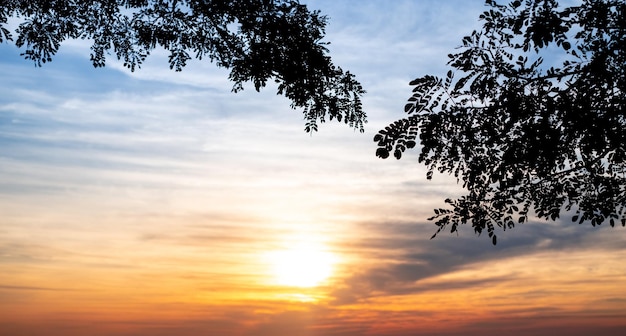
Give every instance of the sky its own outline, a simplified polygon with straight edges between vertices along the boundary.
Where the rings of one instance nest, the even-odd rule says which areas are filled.
[[[466,227],[457,234],[442,233],[430,240],[437,228],[427,219],[445,198],[460,196],[463,191],[450,176],[438,175],[427,182],[425,168],[417,163],[417,152],[405,154],[402,160],[376,158],[373,137],[378,130],[403,116],[403,107],[412,90],[408,82],[425,74],[445,75],[447,55],[459,45],[463,36],[480,27],[478,16],[485,8],[482,0],[361,1],[312,0],[305,3],[329,16],[326,38],[334,63],[354,73],[368,91],[362,101],[369,121],[363,134],[339,123],[326,122],[313,135],[305,133],[303,115],[270,87],[257,93],[250,85],[242,92],[232,94],[227,72],[206,61],[193,61],[180,73],[169,71],[166,54],[156,51],[139,71],[130,72],[111,56],[105,68],[92,68],[86,41],[66,41],[52,62],[39,68],[19,56],[20,51],[12,44],[0,44],[0,222],[0,335],[303,335],[307,336],[400,335],[621,335],[626,327],[626,231],[622,228],[572,224],[567,216],[553,223],[536,220],[498,234],[498,246]]]

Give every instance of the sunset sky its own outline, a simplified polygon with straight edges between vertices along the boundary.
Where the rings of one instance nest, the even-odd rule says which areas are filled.
[[[437,227],[426,220],[445,198],[459,196],[463,191],[448,175],[436,175],[430,182],[414,151],[401,160],[376,158],[373,136],[381,128],[403,116],[403,107],[412,90],[408,82],[424,74],[445,75],[447,58],[465,35],[481,26],[477,18],[485,8],[482,0],[357,1],[311,0],[305,3],[329,16],[326,39],[335,64],[356,74],[366,90],[364,105],[369,121],[363,134],[335,122],[320,125],[319,133],[305,134],[303,116],[270,86],[259,93],[249,86],[242,92],[232,94],[227,72],[206,61],[192,61],[180,74],[169,70],[165,52],[155,52],[141,69],[132,73],[110,56],[105,68],[93,69],[89,59],[89,44],[84,41],[66,41],[52,63],[36,68],[13,44],[0,44],[0,303],[0,335],[100,336],[223,335],[302,335],[306,336],[407,335],[623,335],[626,328],[626,228],[572,224],[569,215],[551,224],[536,220],[498,234],[498,246],[464,226],[458,235],[445,232],[430,240]]]

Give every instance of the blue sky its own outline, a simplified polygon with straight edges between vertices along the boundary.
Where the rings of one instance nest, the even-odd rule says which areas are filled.
[[[625,291],[618,286],[624,279],[625,237],[622,229],[580,227],[566,220],[548,224],[535,221],[499,235],[499,244],[494,248],[486,237],[476,237],[468,227],[458,235],[443,234],[429,241],[436,228],[425,219],[448,198],[463,192],[450,177],[438,175],[427,183],[425,169],[417,164],[417,153],[406,154],[401,161],[376,159],[373,137],[379,129],[402,117],[404,104],[412,91],[407,82],[424,74],[445,75],[447,58],[464,35],[480,27],[477,17],[484,8],[483,1],[346,1],[326,0],[305,2],[329,16],[327,39],[334,63],[356,74],[368,92],[363,100],[369,121],[363,134],[331,121],[311,135],[305,133],[301,111],[289,109],[289,102],[270,87],[256,93],[250,85],[242,92],[232,94],[227,72],[205,61],[192,61],[180,74],[169,70],[165,53],[156,50],[141,69],[131,73],[111,56],[105,68],[92,68],[87,41],[65,41],[54,61],[39,68],[19,56],[20,50],[7,43],[0,46],[0,179],[0,274],[12,274],[0,279],[0,316],[19,308],[26,313],[0,320],[0,330],[31,330],[22,317],[86,329],[73,318],[54,320],[59,316],[99,315],[86,321],[115,321],[121,325],[156,325],[156,320],[170,318],[171,327],[191,335],[194,328],[223,328],[225,334],[269,335],[277,330],[299,332],[334,326],[319,335],[394,334],[418,335],[424,329],[410,329],[417,324],[444,324],[449,311],[466,317],[439,329],[441,335],[465,329],[469,336],[502,330],[492,317],[507,313],[504,327],[515,325],[519,335],[549,326],[562,329],[564,318],[579,319],[583,332],[605,317],[609,333],[623,314]],[[337,255],[335,275],[320,289],[269,289],[263,251],[289,249],[294,240],[317,244]],[[157,306],[162,313],[187,312],[190,319],[141,315]],[[124,323],[101,312],[117,307],[130,316]],[[138,327],[128,334],[154,333],[154,329]],[[52,303],[62,296],[68,307],[57,307]],[[593,276],[594,293],[583,288]],[[344,311],[359,311],[358,317],[346,318]],[[288,308],[276,308],[287,297]],[[545,315],[546,323],[529,318]],[[237,314],[254,322],[242,323]],[[232,300],[233,292],[245,299]]]

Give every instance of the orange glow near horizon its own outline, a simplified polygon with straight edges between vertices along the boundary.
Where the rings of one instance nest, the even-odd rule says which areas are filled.
[[[606,315],[603,311],[620,311],[624,303],[619,299],[626,276],[623,269],[624,251],[605,256],[602,250],[574,253],[570,252],[535,254],[469,264],[450,272],[403,284],[392,278],[383,281],[378,271],[366,277],[361,275],[373,268],[393,265],[388,256],[350,259],[334,254],[320,236],[308,235],[309,239],[295,236],[270,244],[260,244],[259,248],[274,247],[268,251],[252,249],[249,253],[232,254],[221,262],[216,254],[204,254],[210,249],[183,247],[161,250],[160,255],[170,255],[159,261],[144,253],[153,243],[149,243],[136,250],[128,249],[125,257],[129,267],[108,267],[89,264],[92,257],[51,261],[9,271],[7,263],[1,264],[4,287],[0,287],[3,302],[0,306],[0,331],[35,321],[64,330],[71,324],[77,332],[52,334],[77,336],[89,331],[88,325],[98,323],[102,325],[95,335],[120,334],[147,334],[141,326],[148,323],[164,330],[180,330],[186,335],[194,334],[192,330],[217,330],[228,335],[272,335],[280,331],[322,336],[337,328],[349,330],[355,335],[363,333],[361,326],[368,325],[370,335],[406,335],[461,331],[470,330],[478,324],[489,324],[503,316],[511,323],[550,329],[567,321],[584,329],[599,323],[605,326],[621,327],[623,315]],[[341,250],[342,245],[336,242],[332,250]]]
[[[105,335],[151,335],[157,330],[184,335],[195,335],[206,330],[216,330],[222,335],[270,336],[279,333],[316,336],[331,335],[341,330],[346,335],[426,335],[438,332],[442,334],[473,330],[469,335],[478,335],[505,315],[507,324],[545,330],[570,324],[587,331],[601,325],[610,328],[624,327],[624,293],[626,251],[609,245],[619,246],[619,236],[609,229],[594,232],[595,241],[606,243],[606,248],[587,244],[586,248],[507,252],[499,252],[479,239],[464,241],[482,254],[477,257],[463,250],[455,255],[456,246],[437,247],[462,240],[458,237],[441,236],[434,240],[424,240],[404,233],[407,228],[431,229],[424,226],[409,224],[381,228],[322,217],[289,225],[298,215],[282,214],[284,218],[266,217],[255,222],[246,217],[232,219],[230,225],[219,225],[219,216],[180,216],[176,217],[109,215],[73,214],[69,216],[57,208],[41,205],[36,212],[20,217],[15,208],[7,209],[0,250],[0,335],[45,334],[54,336]],[[38,329],[39,325],[61,330],[57,335]],[[85,203],[91,214],[99,214],[97,204]],[[525,230],[538,229],[540,225],[528,225]],[[88,326],[99,325],[97,333]],[[539,241],[542,248],[551,243]]]

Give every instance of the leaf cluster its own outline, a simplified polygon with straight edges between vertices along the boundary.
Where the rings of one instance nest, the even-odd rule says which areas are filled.
[[[266,86],[268,80],[274,80],[278,86],[278,93],[290,99],[292,108],[303,108],[307,132],[316,131],[318,122],[324,122],[326,118],[337,119],[362,132],[366,117],[361,105],[361,97],[365,92],[353,75],[333,64],[323,41],[327,19],[317,11],[309,11],[307,7],[294,0],[226,0],[211,1],[193,0],[39,0],[32,1],[5,0],[0,2],[0,42],[15,40],[16,46],[25,48],[22,56],[39,66],[51,60],[65,39],[86,39],[91,41],[91,61],[95,67],[105,66],[107,56],[113,54],[132,71],[139,68],[154,49],[162,48],[169,52],[168,62],[171,69],[179,72],[193,58],[207,58],[218,66],[230,69],[229,77],[234,83],[233,91],[243,90],[243,83],[251,82],[257,91]],[[16,37],[5,27],[10,16],[20,18],[21,22],[15,32]]]
[[[419,136],[419,162],[428,166],[427,178],[431,179],[434,171],[453,174],[466,190],[466,195],[454,200],[446,199],[449,209],[437,209],[431,218],[438,227],[436,235],[446,228],[455,233],[461,224],[470,224],[478,235],[486,230],[494,245],[496,241],[495,227],[508,229],[525,222],[533,215],[548,220],[556,220],[563,212],[574,211],[573,222],[590,222],[593,226],[605,223],[626,225],[626,113],[626,2],[614,0],[583,1],[579,6],[562,7],[554,0],[512,1],[505,5],[487,0],[488,9],[479,17],[484,23],[482,29],[464,37],[458,52],[449,55],[450,70],[444,79],[428,75],[412,81],[413,93],[404,109],[408,116],[389,125],[373,138],[378,145],[377,156],[387,158],[391,152],[399,160],[406,149],[414,147]]]

